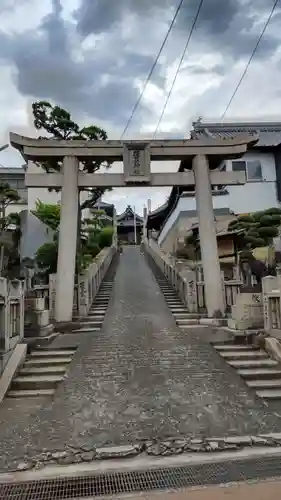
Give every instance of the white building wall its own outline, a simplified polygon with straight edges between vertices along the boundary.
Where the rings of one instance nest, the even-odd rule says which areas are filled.
[[[252,160],[260,159],[262,167],[262,181],[248,181],[246,184],[238,186],[226,186],[229,194],[223,195],[213,196],[213,205],[214,209],[221,208],[227,208],[237,214],[252,212],[263,210],[273,207],[281,207],[277,199],[275,161],[273,153],[263,153],[253,150],[245,154],[243,159]],[[177,206],[168,219],[159,236],[158,241],[160,245],[164,240],[177,218],[180,212],[192,210],[196,210],[196,202],[195,197],[181,197]],[[225,161],[227,171],[232,171],[232,160]]]

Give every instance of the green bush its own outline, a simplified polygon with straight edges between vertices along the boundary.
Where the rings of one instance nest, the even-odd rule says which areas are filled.
[[[253,221],[253,216],[251,215],[240,215],[242,216],[238,216],[238,220],[239,222],[248,223],[252,223]]]
[[[245,243],[248,248],[252,248],[266,246],[271,243],[272,239],[278,235],[278,228],[281,224],[281,209],[277,208],[273,208],[263,211],[261,211],[246,215],[238,216],[236,220],[231,221],[228,226],[230,230],[244,229],[244,237]]]
[[[85,251],[93,258],[99,253],[101,249],[97,242],[87,243],[86,249]]]
[[[259,233],[261,237],[268,238],[272,238],[277,236],[278,234],[278,228],[273,226],[268,226],[266,227],[260,227],[259,229]]]
[[[36,253],[35,258],[36,263],[39,269],[46,272],[46,274],[52,274],[57,272],[57,268],[58,246],[54,241],[50,243],[46,243],[39,248]]]
[[[98,239],[98,244],[101,249],[105,247],[107,247],[111,246],[112,242],[113,232],[113,228],[110,226],[103,228],[99,234]]]

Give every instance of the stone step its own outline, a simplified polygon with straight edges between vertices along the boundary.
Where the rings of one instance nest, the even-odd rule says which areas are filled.
[[[250,349],[255,350],[259,350],[259,347],[257,346],[242,345],[230,344],[213,344],[213,347],[218,351],[247,351]]]
[[[256,368],[254,367],[264,368],[272,366],[277,366],[278,362],[269,358],[267,359],[262,359],[242,360],[228,360],[228,363],[232,366],[236,368]]]
[[[263,390],[257,390],[256,393],[258,396],[264,399],[271,399],[269,400],[281,399],[281,389],[265,389]]]
[[[93,306],[89,311],[89,316],[92,316],[90,315],[95,314],[99,313],[101,315],[105,315],[107,311],[107,307],[104,305],[103,305],[101,310],[98,306],[93,308]]]
[[[184,319],[176,319],[176,323],[180,326],[183,325],[194,324],[198,323],[198,319],[196,318],[186,318]]]
[[[173,315],[176,319],[177,320],[181,321],[185,320],[194,319],[199,319],[199,316],[197,314],[193,314],[186,311],[186,312],[181,313],[175,312],[177,313],[173,313]]]
[[[174,314],[184,314],[188,313],[189,314],[193,314],[188,312],[188,309],[181,306],[177,306],[172,308],[171,307],[171,312]]]
[[[83,322],[88,323],[88,322],[103,321],[105,316],[105,314],[97,313],[93,313],[95,314],[88,315],[87,317],[83,318]],[[81,319],[80,321],[82,321]]]
[[[21,369],[20,369],[19,373],[20,377],[22,375],[34,375],[32,374],[42,375],[46,374],[51,375],[63,374],[67,371],[68,365],[42,366],[38,367],[34,366],[25,366],[25,363]]]
[[[82,328],[87,328],[92,326],[94,327],[98,327],[102,326],[103,321],[104,317],[103,316],[101,320],[90,320],[81,322]]]
[[[218,354],[222,357],[228,360],[235,360],[235,359],[239,360],[239,359],[243,360],[250,359],[248,360],[261,359],[270,359],[265,351],[259,350],[239,350],[235,351],[222,351]]]
[[[255,380],[259,378],[264,379],[266,379],[281,378],[281,370],[276,369],[272,368],[268,367],[270,368],[261,368],[251,369],[253,368],[243,369],[237,370],[237,372],[240,376],[246,380]]]
[[[55,388],[51,389],[43,389],[23,390],[9,390],[7,394],[7,397],[14,398],[28,398],[44,396],[50,396],[54,395],[55,391]]]
[[[46,365],[65,365],[71,363],[72,359],[72,357],[63,356],[61,357],[53,357],[55,358],[49,357],[46,358],[42,357],[37,357],[33,356],[32,358],[26,360],[24,364],[25,367],[30,366],[38,367]]]
[[[76,351],[75,349],[53,349],[47,350],[49,349],[43,350],[37,349],[33,351],[30,354],[31,357],[57,357],[55,356],[61,357],[65,356],[74,355]]]
[[[166,300],[166,301],[170,308],[171,307],[176,306],[180,306],[182,307],[183,305],[181,301],[179,300],[181,299],[173,300],[175,299],[171,300],[170,299]]]
[[[246,381],[247,386],[252,388],[255,389],[261,389],[280,388],[281,390],[281,380],[279,377],[279,379],[251,380]]]
[[[84,327],[86,328],[81,328],[73,330],[72,329],[72,333],[88,333],[93,332],[100,331],[101,327],[86,327],[88,328]]]
[[[76,321],[83,323],[86,323],[93,320],[93,321],[97,320],[102,321],[104,320],[105,314],[99,313],[95,313],[91,312],[91,314],[87,316],[83,317],[79,317],[73,318]]]
[[[14,378],[12,382],[11,390],[17,390],[24,389],[22,390],[43,389],[51,389],[53,388],[64,379],[64,375],[58,374],[60,375],[54,375],[48,374],[44,375],[40,375],[20,375]]]

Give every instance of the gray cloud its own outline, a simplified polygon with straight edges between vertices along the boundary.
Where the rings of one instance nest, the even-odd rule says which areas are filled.
[[[255,45],[258,35],[252,30],[258,15],[263,15],[270,12],[271,6],[267,0],[205,0],[202,7],[193,39],[200,43],[205,43],[208,48],[212,47],[234,57],[241,55],[249,54]],[[105,0],[101,2],[90,0],[81,0],[81,5],[75,14],[77,21],[77,29],[84,37],[92,33],[98,33],[107,32],[117,27],[120,22],[130,22],[129,14],[135,14],[139,19],[145,25],[145,19],[154,16],[156,20],[166,17],[166,12],[175,12],[179,0],[143,0],[139,1],[131,0]],[[175,28],[180,35],[186,38],[198,8],[199,0],[187,0],[181,10]],[[280,41],[272,35],[267,33],[256,56],[261,58],[266,57],[276,49]]]
[[[101,53],[98,49],[85,51],[83,59],[77,61],[73,59],[71,52],[71,38],[76,34],[72,26],[64,21],[61,16],[61,5],[59,0],[53,0],[53,11],[43,19],[40,25],[36,30],[14,35],[0,34],[1,53],[0,58],[13,64],[16,70],[15,75],[15,82],[18,89],[21,93],[39,99],[51,99],[55,102],[67,107],[77,114],[85,113],[101,120],[109,120],[113,125],[124,127],[139,94],[139,90],[133,86],[133,82],[136,77],[144,80],[153,62],[153,57],[148,55],[139,55],[132,52],[121,52],[122,46],[119,38],[119,48],[117,40],[111,39],[111,50],[106,50]],[[136,119],[140,121],[150,116],[150,111],[140,106]],[[163,85],[164,81],[159,65],[154,75],[159,85]],[[112,46],[120,50],[120,57],[116,57],[116,52],[112,50]]]
[[[52,11],[44,18],[36,29],[15,34],[0,33],[0,63],[2,58],[14,67],[15,83],[20,93],[38,99],[49,99],[67,108],[76,115],[87,115],[108,123],[117,128],[123,128],[139,95],[139,90],[135,85],[136,79],[144,81],[152,65],[163,35],[158,35],[158,29],[165,31],[165,24],[173,15],[179,0],[81,0],[79,9],[74,13],[75,23],[66,22],[62,17],[62,6],[60,0],[52,0]],[[205,0],[186,60],[185,74],[197,75],[215,73],[222,76],[228,73],[227,68],[233,66],[233,59],[250,54],[258,37],[251,29],[259,16],[269,12],[268,0],[243,0],[243,8],[240,0]],[[158,87],[165,88],[165,68],[175,60],[180,54],[198,6],[199,0],[187,0],[165,51],[164,58],[156,67],[152,80]],[[256,58],[263,58],[273,53],[279,41],[271,33],[266,33]],[[134,123],[136,128],[145,122],[155,121],[151,111],[142,102],[135,116]],[[212,50],[220,52],[225,60],[221,63],[205,67],[199,61],[201,53],[212,54]],[[96,48],[82,50],[81,45],[90,33],[104,34]],[[16,5],[19,0],[3,0],[6,9]],[[198,64],[190,64],[188,54],[198,57]],[[181,131],[173,130],[167,137],[179,135]],[[81,53],[79,57],[73,55],[73,49]]]

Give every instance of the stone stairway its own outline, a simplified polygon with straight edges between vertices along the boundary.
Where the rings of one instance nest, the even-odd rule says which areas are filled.
[[[230,343],[218,342],[213,343],[213,346],[220,355],[229,365],[233,367],[244,380],[247,386],[251,388],[255,391],[257,396],[267,400],[272,400],[281,399],[281,364],[270,357],[267,352],[253,345],[239,345],[231,341]]]
[[[180,328],[185,329],[191,327],[202,326],[199,322],[201,315],[190,313],[183,302],[182,302],[172,285],[164,278],[160,277],[156,273],[155,277],[169,307],[175,319],[177,324]]]
[[[113,279],[108,279],[103,281],[91,307],[88,316],[82,318],[74,317],[74,319],[84,324],[77,329],[73,330],[72,333],[86,333],[94,331],[99,331],[102,326],[111,296],[113,285]]]
[[[53,349],[49,347],[46,349],[38,348],[32,351],[28,356],[17,374],[13,380],[11,386],[6,395],[9,398],[28,398],[40,396],[53,396],[57,386],[64,378],[77,347],[59,348]]]

